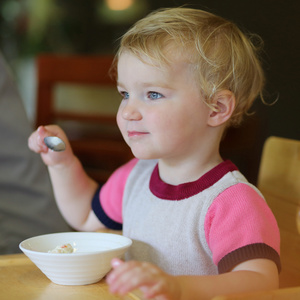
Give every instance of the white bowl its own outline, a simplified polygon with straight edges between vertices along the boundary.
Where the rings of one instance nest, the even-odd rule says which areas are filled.
[[[38,236],[27,239],[20,243],[19,247],[44,274],[54,283],[62,285],[82,285],[91,284],[99,281],[110,271],[111,267],[110,263],[112,258],[116,257],[121,258],[132,244],[132,242],[129,238],[116,234],[89,232],[67,232],[65,233],[55,233]],[[69,243],[74,249],[74,253],[47,253],[57,247]]]

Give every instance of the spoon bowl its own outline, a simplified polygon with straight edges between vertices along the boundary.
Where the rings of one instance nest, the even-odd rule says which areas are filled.
[[[44,140],[45,143],[48,148],[54,151],[64,151],[65,149],[65,143],[59,138],[55,136],[47,136],[49,137],[45,137]]]

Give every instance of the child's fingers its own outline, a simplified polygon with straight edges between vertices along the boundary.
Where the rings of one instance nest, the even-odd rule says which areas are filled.
[[[125,263],[115,258],[112,262],[113,269],[109,275],[107,276],[106,280],[110,287],[110,291],[117,294],[124,295],[138,287],[140,284],[139,268],[137,263],[133,262],[129,262]]]
[[[112,259],[111,264],[114,269],[118,267],[125,262],[123,262],[123,261],[117,258],[113,258],[115,259]]]
[[[48,150],[48,149],[44,143],[40,133],[39,130],[36,130],[36,131],[32,133],[28,139],[28,147],[33,151],[39,153],[43,152],[47,152]]]
[[[116,280],[117,282],[118,278],[122,277],[122,274],[127,272],[129,271],[128,264],[125,264],[124,262],[117,258],[113,258],[115,259],[112,259],[111,264],[113,268],[113,270],[107,275],[106,280],[108,284],[113,284]]]
[[[36,129],[37,135],[37,142],[39,146],[43,151],[41,152],[47,152],[48,150],[48,149],[44,141],[44,138],[50,136],[60,136],[62,133],[61,129],[58,126],[54,125],[49,125],[45,126],[39,126],[37,130]],[[66,140],[64,136],[62,140]]]
[[[42,150],[41,152],[47,152],[48,150],[47,146],[45,144],[44,139],[47,135],[47,133],[44,127],[42,126],[40,126],[37,130],[37,142],[39,146]]]
[[[113,260],[112,264],[115,268],[107,277],[107,283],[109,284],[111,292],[123,295],[136,289],[145,286],[152,286],[158,280],[156,268],[150,264],[143,262],[136,262],[132,261],[125,263],[119,260]]]
[[[32,133],[28,140],[28,145],[31,150],[37,153],[40,153],[43,161],[47,166],[52,166],[60,164],[65,166],[69,163],[72,163],[74,156],[71,148],[66,136],[64,132],[59,126],[55,125],[49,125],[45,126],[39,126],[36,131]],[[66,145],[66,151],[60,152],[56,152],[48,149],[43,139],[48,136],[57,136],[63,139]]]

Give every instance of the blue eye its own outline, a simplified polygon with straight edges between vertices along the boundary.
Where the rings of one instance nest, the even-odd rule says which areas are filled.
[[[153,100],[159,99],[163,97],[163,95],[157,92],[149,92],[148,95],[149,98]]]
[[[120,93],[123,98],[123,100],[125,100],[129,99],[129,93],[127,92],[122,91],[121,93],[120,91]]]

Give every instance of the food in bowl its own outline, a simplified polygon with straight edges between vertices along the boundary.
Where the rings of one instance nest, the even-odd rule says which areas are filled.
[[[54,283],[62,285],[82,285],[91,284],[100,281],[111,269],[111,260],[114,258],[122,258],[132,243],[131,239],[118,234],[109,233],[87,232],[67,232],[65,233],[56,233],[37,236],[27,239],[20,243],[19,247],[44,274]],[[60,253],[49,253],[48,251],[57,247],[57,245],[64,245],[67,241],[75,251],[67,256]]]
[[[57,246],[52,250],[47,251],[50,253],[61,253],[65,254],[68,253],[72,253],[74,252],[74,248],[70,245],[72,244],[66,243],[68,244],[64,244],[60,246]]]

